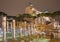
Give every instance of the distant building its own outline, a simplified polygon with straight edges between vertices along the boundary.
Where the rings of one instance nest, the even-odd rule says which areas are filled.
[[[30,5],[27,5],[25,9],[25,13],[30,14],[36,13],[34,14],[40,14],[44,12],[38,11],[35,7],[34,8],[32,3],[31,3],[28,4]]]
[[[30,14],[34,13],[35,11],[35,9],[31,3],[29,3],[29,4],[25,9],[25,13]]]

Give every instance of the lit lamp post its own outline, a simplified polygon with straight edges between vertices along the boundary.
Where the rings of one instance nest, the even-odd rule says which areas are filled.
[[[2,22],[3,34],[3,42],[6,42],[6,16],[3,16],[2,18]]]

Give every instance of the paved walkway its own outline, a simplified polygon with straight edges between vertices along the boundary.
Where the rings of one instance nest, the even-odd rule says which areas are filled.
[[[31,41],[32,42],[47,42],[49,41],[46,39],[40,39]],[[11,40],[7,40],[7,42],[21,42],[19,41],[24,42],[22,39],[22,41],[20,40],[15,40],[9,39]],[[53,39],[48,42],[59,42],[60,42],[60,40],[54,39]],[[2,42],[1,40],[0,42]]]

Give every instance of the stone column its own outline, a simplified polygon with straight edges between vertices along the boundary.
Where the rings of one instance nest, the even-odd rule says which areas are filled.
[[[6,42],[6,16],[5,16],[3,17],[2,18],[2,23],[3,35],[3,42]]]
[[[12,23],[13,23],[12,26],[13,38],[14,40],[15,38],[15,20],[13,18]]]
[[[27,32],[26,32],[29,37],[29,33],[28,24],[27,22],[26,27],[27,31],[26,29]]]
[[[11,27],[9,28],[11,28],[11,32],[12,32],[12,28],[13,28],[12,24],[14,23],[10,22]]]
[[[26,36],[26,22],[23,23],[25,23],[24,30],[24,36]]]
[[[19,34],[21,38],[22,36],[22,27],[20,22],[19,27],[19,29],[20,33]]]
[[[36,28],[35,27],[36,25],[34,23],[34,25],[33,34],[35,34],[35,31],[34,31]]]
[[[28,25],[28,34],[31,35],[30,32],[30,25]]]
[[[58,37],[60,40],[60,28],[59,30],[58,33],[59,31]]]
[[[33,33],[33,24],[31,24],[31,36]]]
[[[21,26],[19,26],[19,37],[21,37],[22,29],[21,31]]]
[[[19,21],[19,37],[21,37],[21,26]],[[18,23],[17,22],[17,24],[18,24]],[[18,26],[17,25],[17,27],[18,27]]]
[[[8,24],[9,22],[7,20],[7,31],[8,33],[8,28],[9,28]]]

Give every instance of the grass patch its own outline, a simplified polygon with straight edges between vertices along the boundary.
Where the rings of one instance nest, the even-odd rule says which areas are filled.
[[[0,37],[0,41],[2,41],[2,37]]]

